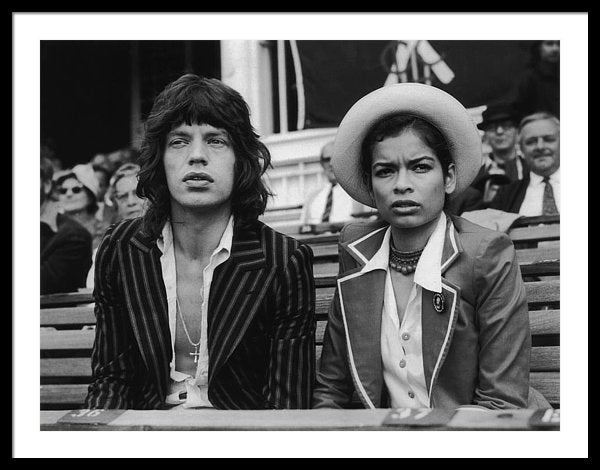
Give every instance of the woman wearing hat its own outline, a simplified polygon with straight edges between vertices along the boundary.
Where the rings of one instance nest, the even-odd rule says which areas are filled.
[[[432,86],[405,82],[378,89],[358,101],[342,120],[336,137],[332,165],[340,184],[355,200],[378,209],[382,221],[348,224],[340,234],[340,273],[325,335],[313,404],[315,408],[349,407],[355,392],[365,408],[451,408],[477,406],[492,409],[519,408],[528,406],[530,335],[526,295],[511,240],[503,233],[492,231],[445,213],[444,208],[470,184],[481,166],[481,139],[466,109],[450,95]]]
[[[110,202],[115,213],[111,220],[111,223],[117,223],[123,220],[136,218],[143,215],[145,208],[144,200],[138,197],[136,191],[140,166],[137,164],[129,162],[122,165],[116,170],[110,179],[109,185],[104,199]],[[92,258],[94,261],[87,275],[86,284],[87,288],[94,288],[95,261],[97,249],[97,246],[93,252]]]
[[[93,244],[93,248],[97,247],[105,228],[102,223],[96,216],[98,209],[97,195],[99,188],[99,183],[91,164],[78,164],[71,169],[61,172],[55,179],[58,196],[61,207],[65,214],[74,219],[86,228],[92,236]]]

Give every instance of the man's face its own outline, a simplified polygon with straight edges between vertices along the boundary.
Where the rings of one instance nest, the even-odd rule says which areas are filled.
[[[234,182],[234,175],[235,157],[231,139],[227,131],[205,124],[196,124],[188,125],[184,123],[175,128],[167,134],[164,152],[163,161],[167,183],[171,198],[172,209],[210,211],[226,206],[230,206]]]
[[[531,171],[541,176],[548,176],[554,173],[560,166],[560,130],[558,124],[551,120],[545,119],[530,122],[522,128],[520,138],[520,144],[521,150]]]
[[[491,147],[493,152],[500,152],[515,148],[517,137],[517,129],[514,121],[505,118],[504,120],[494,121],[485,126],[484,133],[485,139]]]
[[[323,166],[323,171],[325,175],[331,184],[337,184],[337,179],[335,175],[331,164],[331,160],[333,152],[333,144],[330,143],[325,146],[322,151],[321,162],[322,168]]]
[[[540,48],[540,56],[541,60],[552,63],[557,63],[560,59],[560,41],[542,41]]]

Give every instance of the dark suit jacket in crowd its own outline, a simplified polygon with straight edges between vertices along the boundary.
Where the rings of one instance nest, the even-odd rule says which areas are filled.
[[[469,186],[462,191],[458,196],[451,199],[447,207],[445,208],[448,213],[459,216],[465,212],[477,210],[484,208],[483,195],[481,191],[473,187]]]
[[[492,201],[488,205],[489,208],[500,210],[513,213],[519,213],[522,204],[530,181],[528,177],[525,179],[513,182],[503,186],[499,189]]]
[[[314,313],[315,297],[311,248],[258,222],[245,225],[235,225],[230,259],[216,268],[211,285],[208,312],[208,341],[209,363],[208,398],[216,409],[264,409],[309,408],[315,374],[315,320]],[[166,292],[160,264],[161,253],[154,240],[144,231],[139,218],[122,222],[109,228],[98,249],[95,268],[96,335],[92,356],[93,382],[90,386],[85,403],[87,408],[159,409],[163,407],[169,386],[170,363],[172,356]]]
[[[42,295],[55,293],[74,292],[80,287],[85,287],[87,274],[92,264],[92,239],[90,233],[80,224],[66,215],[57,214],[57,232],[55,232],[44,222],[40,222],[40,259],[41,267],[40,290]]]

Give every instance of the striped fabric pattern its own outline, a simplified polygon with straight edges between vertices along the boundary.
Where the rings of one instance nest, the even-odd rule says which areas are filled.
[[[315,373],[315,295],[311,248],[258,222],[249,225],[235,225],[231,257],[215,271],[209,300],[208,335],[209,361],[209,399],[217,409],[266,409],[309,408]],[[113,408],[158,409],[163,406],[168,386],[171,355],[166,294],[160,266],[160,254],[155,241],[142,231],[139,218],[122,222],[108,230],[98,249],[95,274],[96,334],[92,356],[93,381],[90,385],[86,401],[87,408]]]

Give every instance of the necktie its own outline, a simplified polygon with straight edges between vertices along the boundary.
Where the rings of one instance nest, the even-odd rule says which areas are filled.
[[[332,206],[333,194],[333,190],[335,186],[336,185],[332,185],[328,194],[324,211],[322,217],[322,222],[329,222],[330,214]]]
[[[543,178],[545,186],[543,197],[543,209],[542,213],[545,215],[558,214],[558,212],[555,201],[552,187],[549,180],[548,176]]]

